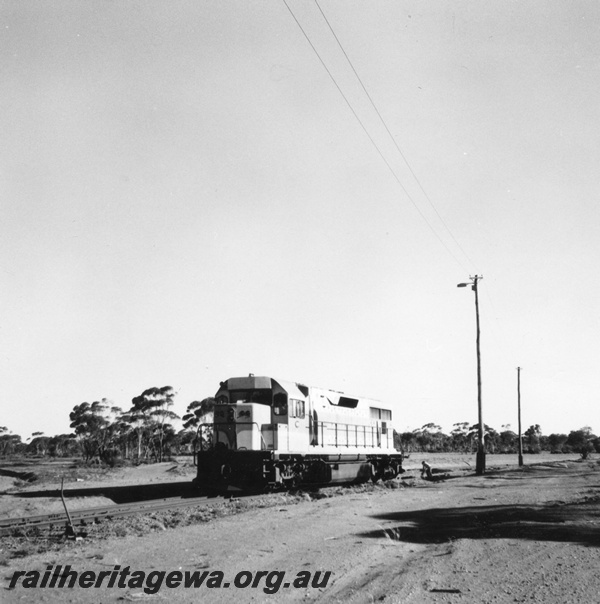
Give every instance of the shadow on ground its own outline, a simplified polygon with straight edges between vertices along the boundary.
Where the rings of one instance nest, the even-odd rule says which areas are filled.
[[[118,504],[174,497],[198,497],[206,494],[201,492],[189,480],[180,482],[168,482],[157,484],[146,484],[122,486],[104,486],[92,488],[64,489],[63,493],[65,498],[102,496],[110,499]],[[28,491],[9,494],[21,498],[46,498],[61,497],[60,489]]]
[[[11,477],[9,478],[14,478],[28,482],[33,482],[37,479],[37,475],[33,472],[27,472],[8,470],[0,468],[0,476]]]
[[[362,537],[383,538],[414,543],[440,543],[458,539],[522,539],[542,541],[569,542],[594,546],[600,546],[600,498],[572,504],[548,504],[543,506],[507,505],[455,508],[438,508],[378,515],[377,519],[398,522],[398,526],[362,533]]]

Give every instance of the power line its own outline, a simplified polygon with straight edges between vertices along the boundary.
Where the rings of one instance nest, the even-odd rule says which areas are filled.
[[[339,39],[318,1],[314,0],[315,3],[350,67],[356,77],[375,112],[399,154],[402,158],[426,199],[449,235],[471,265],[475,266],[473,262],[464,250],[438,211],[435,205],[425,190],[423,186],[389,128],[373,99],[366,87]]]
[[[367,136],[381,158],[394,178],[405,194],[434,235],[458,265],[467,270],[464,266],[442,239],[421,210],[413,198],[404,186],[392,167],[356,112],[348,99],[312,42],[310,38],[302,26],[286,0],[283,0],[283,2],[325,70],[344,100],[357,121]]]

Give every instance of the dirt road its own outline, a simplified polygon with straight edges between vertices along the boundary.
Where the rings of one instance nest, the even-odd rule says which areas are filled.
[[[190,526],[156,531],[143,535],[68,543],[59,550],[5,561],[0,602],[114,602],[121,601],[228,602],[377,602],[411,604],[454,602],[469,603],[541,602],[553,604],[600,602],[600,466],[596,461],[572,461],[490,470],[479,478],[455,464],[434,475],[446,478],[435,482],[421,480],[417,471],[393,488],[357,489],[340,496],[317,499],[281,496],[275,506],[255,509]],[[71,571],[92,573],[96,582],[104,570],[101,587],[41,588],[44,571],[52,572],[59,566],[71,565]],[[205,577],[201,588],[185,587],[186,573]],[[24,572],[13,589],[8,589],[15,572]],[[161,570],[166,573],[157,589]],[[114,585],[108,588],[112,574]]]

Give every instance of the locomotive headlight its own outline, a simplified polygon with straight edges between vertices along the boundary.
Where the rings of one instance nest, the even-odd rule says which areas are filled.
[[[233,422],[235,419],[235,411],[233,408],[229,408],[227,411],[227,419],[229,422]]]

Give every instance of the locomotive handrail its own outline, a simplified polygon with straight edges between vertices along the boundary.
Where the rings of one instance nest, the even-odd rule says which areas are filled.
[[[384,439],[379,426],[375,425],[353,424],[323,421],[316,421],[317,427],[320,437],[318,446],[324,447],[326,430],[331,430],[334,434],[334,438],[332,444],[337,447],[357,447],[372,448],[381,447],[383,442],[389,445],[390,438],[387,432]],[[338,435],[345,428],[346,435],[346,443],[342,443],[338,442]],[[349,435],[354,431],[354,443],[351,445]],[[362,444],[359,444],[359,429],[361,429],[362,440]],[[353,431],[349,429],[354,427]],[[370,444],[368,441],[370,435]]]
[[[324,447],[328,445],[347,448],[353,447],[367,449],[390,445],[390,436],[383,434],[378,425],[355,424],[327,421],[316,421],[319,438],[319,442],[316,446]],[[225,421],[206,423],[198,425],[198,436],[203,428],[213,428],[213,440],[218,437],[218,428],[224,426],[255,426],[260,438],[263,450],[269,450],[260,425],[256,422],[239,422],[232,423]],[[205,451],[215,447],[216,442],[205,445],[201,437],[196,439],[200,446],[199,451]],[[234,450],[238,450],[237,443],[237,432],[232,434],[234,440]],[[194,462],[197,463],[196,450],[194,450]],[[334,438],[328,438],[326,444],[326,435]],[[343,437],[345,433],[345,443]],[[264,424],[271,426],[273,424]]]
[[[198,452],[197,447],[197,443],[200,442],[200,450],[203,451],[204,449],[202,446],[202,440],[201,429],[207,427],[212,429],[213,424],[205,423],[203,424],[199,424],[197,428],[196,436],[193,442],[193,465],[197,467],[197,454]]]
[[[267,444],[262,433],[262,430],[257,422],[243,422],[237,421],[234,423],[223,421],[219,422],[213,422],[209,424],[201,424],[200,427],[204,426],[208,426],[213,428],[213,439],[217,431],[216,428],[223,425],[228,426],[232,426],[247,425],[256,426],[259,435],[263,446],[264,450],[268,449]],[[239,450],[237,446],[237,434],[235,431],[233,435],[235,438],[235,450]],[[207,450],[214,447],[218,443],[214,443],[206,449]],[[205,451],[201,444],[201,451]]]

